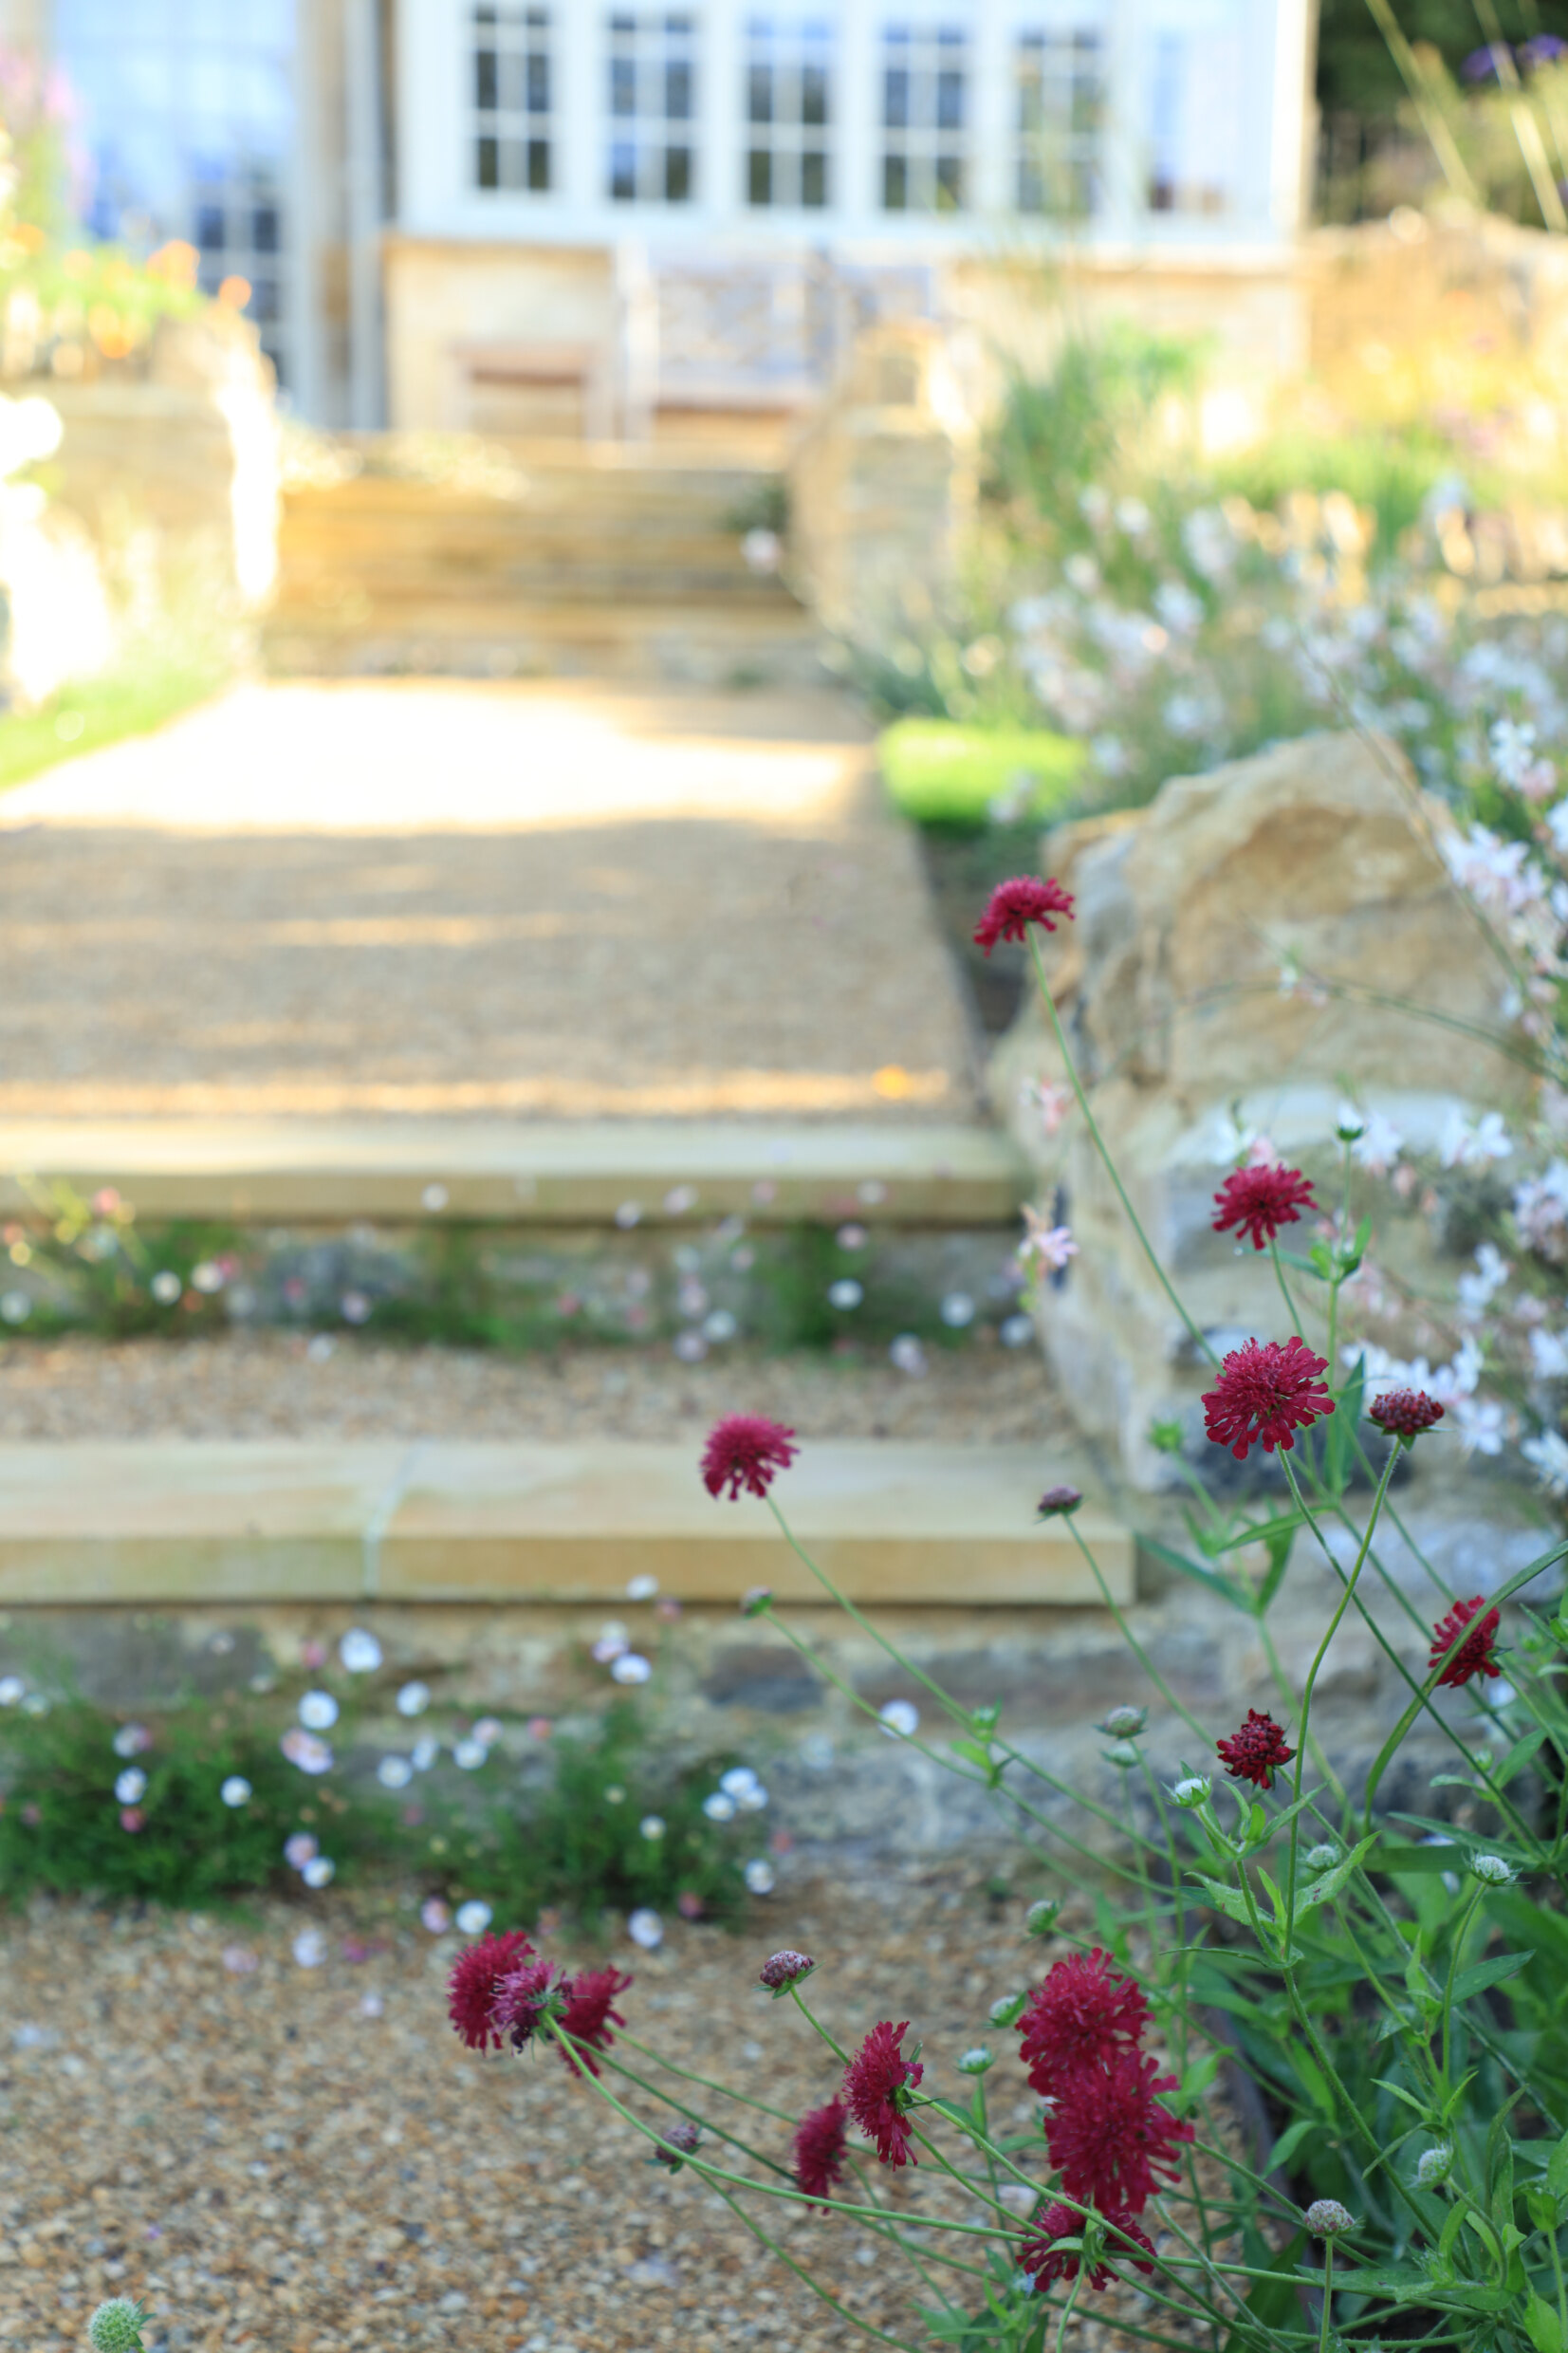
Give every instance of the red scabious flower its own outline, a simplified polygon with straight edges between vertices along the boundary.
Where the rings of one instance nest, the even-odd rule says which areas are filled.
[[[1248,1781],[1266,1792],[1272,1787],[1272,1772],[1284,1767],[1297,1752],[1285,1743],[1282,1732],[1268,1714],[1249,1709],[1245,1720],[1229,1739],[1216,1742],[1216,1751],[1230,1776]]]
[[[1423,1391],[1404,1389],[1391,1392],[1374,1400],[1367,1409],[1367,1417],[1388,1435],[1402,1438],[1411,1438],[1431,1428],[1445,1414],[1445,1406]]]
[[[1193,2125],[1173,2118],[1154,2095],[1176,2088],[1174,2076],[1158,2076],[1155,2060],[1125,2047],[1105,2066],[1085,2067],[1074,2073],[1061,2087],[1045,2127],[1051,2163],[1060,2169],[1065,2194],[1103,2212],[1138,2215],[1158,2186],[1158,2176],[1177,2176],[1176,2147],[1194,2139]]]
[[[1121,2049],[1137,2047],[1148,2021],[1148,2007],[1141,1990],[1133,1980],[1112,1974],[1104,1951],[1097,1946],[1089,1955],[1073,1955],[1057,1962],[1030,1996],[1019,2021],[1021,2050],[1031,2085],[1043,2096],[1055,2096],[1064,2077],[1084,2065],[1108,2062]]]
[[[923,2074],[922,2064],[904,2060],[899,2047],[909,2021],[895,2025],[882,2021],[874,2026],[846,2069],[842,2095],[861,2130],[875,2141],[879,2161],[895,2168],[919,2161],[908,2152],[911,2129],[898,2103],[899,2096],[919,2084]]]
[[[1213,1390],[1204,1395],[1207,1435],[1212,1441],[1228,1447],[1238,1460],[1245,1459],[1252,1444],[1261,1441],[1265,1452],[1292,1450],[1294,1432],[1337,1410],[1320,1377],[1327,1368],[1326,1359],[1316,1357],[1299,1336],[1285,1343],[1250,1341],[1226,1356]]]
[[[570,1978],[563,1984],[564,2006],[557,2021],[564,2033],[572,2037],[578,2045],[606,2051],[614,2042],[611,2026],[625,2027],[624,2019],[612,2004],[635,1980],[612,1965]],[[570,2067],[580,2064],[597,2077],[599,2070],[594,2060],[581,2047],[575,2053],[563,2044],[560,2045],[563,2058]]]
[[[559,1983],[560,1972],[549,1961],[526,1962],[502,1978],[497,1984],[491,2014],[492,2025],[520,2051],[533,2036],[549,1999]]]
[[[1055,880],[1024,876],[1005,880],[995,887],[973,937],[987,958],[998,941],[1024,942],[1028,923],[1040,923],[1050,933],[1057,928],[1051,918],[1057,914],[1072,919],[1074,899]]]
[[[1059,2280],[1076,2280],[1082,2266],[1079,2252],[1057,2253],[1056,2241],[1082,2234],[1085,2218],[1061,2202],[1053,2202],[1036,2211],[1031,2227],[1034,2234],[1025,2240],[1016,2254],[1018,2269],[1033,2274],[1037,2290]],[[1137,2270],[1146,2273],[1153,2270],[1153,2248],[1151,2240],[1131,2214],[1120,2209],[1105,2215],[1104,2219],[1148,2251],[1149,2261],[1133,2255],[1124,2243],[1113,2238],[1105,2247],[1105,2257],[1131,2260]],[[1092,2290],[1102,2290],[1114,2277],[1107,2261],[1100,2262],[1089,2272],[1087,2284]]]
[[[822,2107],[810,2111],[802,2119],[794,2137],[794,2177],[797,2187],[808,2196],[826,2198],[840,2182],[845,2159],[846,2125],[847,2111],[842,2101],[837,2097]]]
[[[791,1442],[795,1432],[763,1417],[736,1414],[720,1420],[710,1434],[701,1463],[703,1481],[711,1496],[720,1497],[728,1482],[730,1500],[737,1499],[743,1489],[760,1498],[766,1496],[776,1472],[789,1467],[799,1450]]]
[[[498,1984],[533,1955],[535,1949],[525,1932],[513,1931],[499,1935],[491,1934],[464,1949],[454,1961],[448,1979],[449,2019],[467,2047],[482,2050],[491,2044],[499,2050],[504,2039],[491,2019]]]
[[[1492,1649],[1500,1625],[1500,1612],[1496,1607],[1485,1609],[1484,1597],[1478,1596],[1468,1601],[1457,1601],[1449,1614],[1435,1625],[1429,1669],[1436,1669],[1464,1629],[1470,1625],[1471,1633],[1438,1677],[1438,1687],[1460,1687],[1477,1676],[1498,1677],[1501,1673]]]
[[[1214,1231],[1224,1232],[1233,1227],[1251,1237],[1255,1250],[1262,1251],[1284,1225],[1299,1221],[1301,1208],[1318,1209],[1310,1182],[1301,1171],[1275,1164],[1247,1166],[1227,1177],[1215,1196]]]

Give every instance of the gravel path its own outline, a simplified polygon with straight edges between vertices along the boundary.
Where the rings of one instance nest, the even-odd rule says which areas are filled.
[[[966,1118],[977,1104],[973,1048],[950,955],[938,936],[913,839],[890,815],[868,768],[865,727],[847,698],[831,692],[728,695],[419,681],[246,686],[156,734],[89,754],[0,798],[0,1115],[393,1114]]]
[[[883,1358],[766,1357],[734,1350],[689,1367],[666,1350],[580,1349],[526,1358],[434,1347],[401,1349],[344,1336],[315,1357],[304,1336],[260,1332],[178,1342],[152,1339],[109,1343],[85,1337],[0,1344],[0,1439],[330,1437],[438,1437],[550,1441],[595,1436],[696,1443],[721,1414],[750,1409],[788,1422],[806,1437],[1038,1441],[1055,1463],[1081,1459],[1081,1446],[1036,1353],[976,1340],[960,1351],[931,1350],[923,1378],[901,1373]]]
[[[758,2344],[781,2353],[828,2353],[865,2341],[813,2299],[689,2171],[671,2178],[645,2156],[647,2144],[548,2058],[480,2057],[463,2050],[444,2023],[442,1980],[456,1940],[433,1941],[413,1919],[414,1893],[375,1906],[337,1897],[308,1899],[326,1949],[318,1967],[292,1958],[304,1907],[268,1902],[240,1923],[168,1915],[139,1920],[43,1903],[0,1933],[0,2341],[32,2353],[78,2353],[92,2306],[109,2294],[145,2295],[157,2315],[147,2343],[170,2353],[338,2353],[339,2348],[437,2345],[494,2353],[709,2353]],[[929,2088],[968,2096],[952,2062],[983,2028],[990,2001],[1018,1988],[1051,1955],[1021,1936],[1022,1901],[992,1905],[977,1882],[950,1874],[861,1887],[847,1917],[840,1889],[789,1883],[739,1936],[676,1922],[659,1954],[611,1947],[636,1980],[622,2005],[631,2032],[673,2059],[797,2114],[836,2089],[836,2066],[790,2005],[769,2003],[753,1985],[762,1955],[789,1942],[818,1955],[817,2012],[857,2040],[877,2017],[909,2018],[924,2039]],[[783,2229],[853,2310],[914,2347],[929,2343],[877,2242],[850,2219],[813,2215]],[[992,2074],[992,2116],[1008,2131],[1039,2115],[1014,2055]],[[905,2213],[935,2212],[945,2195],[931,2167],[879,2179]],[[1072,2353],[1120,2346],[1116,2329],[1085,2318],[1073,2325]],[[674,2120],[641,2092],[627,2092],[639,2113]],[[789,2125],[761,2120],[759,2132],[787,2145]]]

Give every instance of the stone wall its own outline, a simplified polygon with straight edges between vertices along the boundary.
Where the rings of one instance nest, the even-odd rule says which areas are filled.
[[[1334,1129],[1345,1095],[1392,1121],[1415,1150],[1433,1150],[1453,1114],[1525,1108],[1531,1086],[1520,1065],[1472,1032],[1503,1029],[1506,978],[1448,880],[1432,830],[1448,819],[1417,792],[1399,751],[1347,734],[1311,736],[1199,777],[1171,779],[1146,810],[1061,829],[1043,844],[1044,866],[1078,896],[1077,919],[1048,944],[1047,962],[1099,1123],[1146,1231],[1198,1323],[1219,1346],[1277,1327],[1280,1306],[1269,1258],[1210,1231],[1212,1195],[1233,1161],[1235,1125],[1265,1134],[1286,1158],[1322,1178],[1337,1164]],[[993,1060],[993,1095],[1079,1243],[1064,1280],[1044,1296],[1045,1350],[1079,1417],[1140,1484],[1158,1483],[1162,1465],[1146,1441],[1151,1420],[1176,1414],[1195,1427],[1207,1369],[1150,1269],[1079,1118],[1070,1117],[1053,1139],[1020,1097],[1024,1081],[1063,1076],[1033,989]],[[1407,1220],[1378,1236],[1389,1272],[1421,1289],[1453,1278],[1430,1264],[1419,1220]]]

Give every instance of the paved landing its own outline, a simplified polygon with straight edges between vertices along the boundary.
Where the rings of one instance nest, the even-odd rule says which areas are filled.
[[[751,1497],[716,1504],[701,1487],[691,1445],[627,1444],[165,1442],[0,1446],[0,1606],[227,1604],[360,1600],[402,1603],[610,1603],[624,1600],[629,1577],[652,1572],[665,1593],[685,1603],[732,1604],[752,1585],[768,1584],[782,1603],[815,1603],[821,1589],[784,1547],[768,1508]],[[1102,1596],[1067,1524],[1033,1519],[1042,1479],[1038,1446],[814,1444],[789,1471],[784,1501],[795,1534],[855,1602],[957,1607],[1096,1604]],[[1084,1511],[1078,1523],[1118,1603],[1133,1598],[1133,1542],[1127,1531]]]
[[[971,1043],[950,959],[928,907],[914,845],[882,806],[859,717],[836,693],[705,695],[413,680],[245,686],[152,737],[106,748],[0,797],[0,1117],[44,1119],[419,1118],[854,1120],[889,1124],[972,1121],[977,1101]]]

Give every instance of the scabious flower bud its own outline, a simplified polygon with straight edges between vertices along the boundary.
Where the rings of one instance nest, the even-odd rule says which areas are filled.
[[[1082,1501],[1081,1491],[1068,1485],[1058,1485],[1049,1489],[1042,1495],[1037,1510],[1037,1517],[1043,1518],[1061,1515],[1069,1516],[1078,1510]]]
[[[1030,1905],[1025,1915],[1024,1928],[1031,1935],[1042,1936],[1048,1936],[1053,1932],[1061,1910],[1061,1900],[1058,1899],[1042,1899]]]
[[[1314,1846],[1306,1852],[1305,1861],[1307,1867],[1315,1871],[1322,1871],[1332,1868],[1341,1859],[1338,1847],[1334,1843],[1324,1843]]]
[[[1014,2025],[1022,2014],[1028,1999],[1027,1992],[1019,1992],[1008,1996],[1001,1998],[992,2004],[988,2011],[988,2020],[995,2028],[1004,2029]]]
[[[1133,1742],[1121,1739],[1105,1751],[1106,1760],[1121,1769],[1132,1769],[1139,1764],[1139,1751]]]
[[[670,2127],[655,2149],[655,2159],[677,2173],[685,2158],[693,2154],[699,2145],[701,2138],[700,2128],[692,2120],[683,2119]]]
[[[1418,2186],[1425,2188],[1434,2187],[1447,2180],[1454,2158],[1452,2147],[1446,2144],[1436,2144],[1423,2151],[1418,2159],[1415,2177]]]
[[[1469,1868],[1474,1877],[1485,1883],[1500,1885],[1510,1883],[1514,1875],[1508,1863],[1498,1855],[1482,1853],[1471,1855]]]
[[[142,2353],[141,2328],[151,2317],[149,2310],[139,2302],[134,2305],[126,2298],[117,2298],[100,2305],[88,2323],[88,2340],[95,2353]]]
[[[983,2045],[969,2047],[959,2055],[956,2065],[960,2072],[971,2076],[980,2076],[987,2072],[994,2063],[994,2055],[988,2047]]]
[[[1329,2238],[1354,2229],[1354,2217],[1339,2201],[1330,2198],[1317,2199],[1305,2210],[1304,2222],[1308,2233],[1315,2237]]]
[[[785,1949],[773,1953],[763,1964],[760,1973],[760,1984],[781,1993],[809,1974],[817,1965],[812,1957],[796,1950]]]
[[[1210,1794],[1210,1782],[1202,1776],[1187,1776],[1172,1787],[1171,1793],[1176,1805],[1190,1809],[1204,1806]]]
[[[1131,1740],[1142,1733],[1147,1721],[1147,1710],[1134,1707],[1129,1704],[1122,1704],[1112,1708],[1097,1728],[1108,1735],[1120,1740]]]
[[[741,1614],[748,1618],[758,1616],[766,1610],[772,1600],[771,1588],[757,1586],[747,1590],[739,1604]]]

